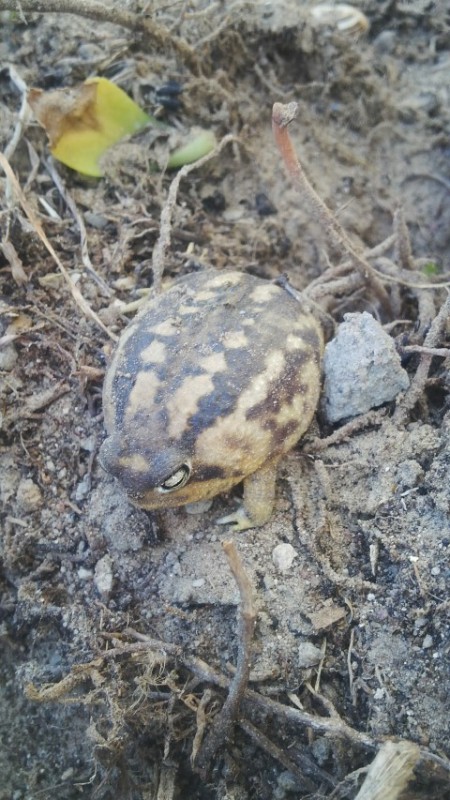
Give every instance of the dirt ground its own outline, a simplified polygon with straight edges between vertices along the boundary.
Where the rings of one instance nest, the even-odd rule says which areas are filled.
[[[0,279],[0,415],[1,565],[0,800],[100,798],[234,800],[356,797],[368,766],[385,740],[417,744],[403,800],[450,799],[449,656],[450,445],[449,358],[435,355],[413,403],[401,396],[344,437],[319,414],[311,432],[280,466],[275,513],[263,528],[230,535],[214,522],[235,507],[240,491],[218,497],[204,515],[187,514],[183,508],[153,514],[134,509],[116,483],[101,470],[96,457],[103,436],[101,386],[112,341],[93,319],[84,315],[6,178],[2,175]],[[284,272],[301,291],[343,261],[305,198],[287,177],[271,135],[272,102],[299,101],[299,113],[289,131],[311,182],[359,249],[366,253],[397,234],[370,262],[382,274],[388,256],[399,272],[380,278],[389,295],[391,312],[382,307],[368,281],[328,296],[327,311],[338,323],[346,312],[366,310],[378,317],[393,336],[413,384],[427,357],[403,348],[422,344],[448,295],[450,228],[450,9],[447,2],[368,0],[358,3],[371,25],[361,36],[311,22],[309,2],[131,2],[115,4],[171,30],[162,43],[126,27],[72,15],[1,11],[0,131],[2,147],[30,206],[77,288],[111,333],[118,334],[133,313],[125,308],[153,284],[152,253],[172,175],[162,172],[168,153],[198,126],[239,140],[181,181],[163,280],[210,266],[246,270],[269,280]],[[76,85],[93,74],[113,79],[151,113],[158,113],[167,127],[151,128],[116,147],[106,159],[104,179],[88,179],[50,160],[45,133],[33,120],[10,147],[22,107],[20,83],[45,89]],[[249,687],[243,687],[239,713],[211,759],[205,755],[243,647],[239,624],[239,592],[220,542],[231,537],[252,583],[256,614]],[[415,262],[403,253],[392,217],[402,207]],[[156,90],[173,80],[184,89],[178,103],[162,106]],[[284,572],[272,561],[275,546],[290,543],[296,555]],[[445,316],[435,347],[449,347],[450,329]],[[171,44],[174,36],[190,44],[196,57]]]

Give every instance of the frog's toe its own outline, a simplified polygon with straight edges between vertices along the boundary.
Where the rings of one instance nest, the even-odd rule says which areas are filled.
[[[247,515],[244,507],[239,507],[236,511],[217,520],[216,523],[222,525],[230,525],[233,531],[243,531],[257,526],[257,523]]]

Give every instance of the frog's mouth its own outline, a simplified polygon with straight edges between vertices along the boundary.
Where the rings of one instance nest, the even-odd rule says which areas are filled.
[[[152,507],[170,505],[166,496],[174,494],[181,490],[190,479],[192,471],[192,466],[189,458],[183,458],[176,448],[165,448],[163,452],[155,456],[147,456],[142,447],[130,446],[117,436],[113,434],[106,439],[100,447],[99,460],[104,470],[118,479],[134,504]],[[179,504],[186,502],[181,500]]]
[[[142,451],[136,452],[136,448],[126,447],[115,435],[111,435],[100,445],[99,460],[105,471],[117,478],[125,490],[131,502],[140,508],[149,509],[174,507],[208,499],[228,490],[241,481],[245,476],[238,471],[230,475],[221,466],[204,464],[200,465],[193,463],[190,457],[183,456],[176,448],[167,448],[155,458],[146,458]]]

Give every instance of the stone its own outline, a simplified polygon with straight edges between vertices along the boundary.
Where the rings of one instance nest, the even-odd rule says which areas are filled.
[[[324,359],[324,394],[323,409],[327,419],[331,423],[362,414],[394,399],[399,392],[404,391],[409,387],[409,377],[401,365],[400,357],[396,350],[392,339],[368,312],[346,314],[335,337],[326,347]]]

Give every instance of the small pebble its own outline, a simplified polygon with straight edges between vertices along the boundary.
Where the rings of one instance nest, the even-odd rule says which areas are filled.
[[[20,510],[28,513],[33,512],[40,508],[42,504],[42,494],[40,489],[33,480],[24,478],[20,482],[17,490],[16,499],[17,504]]]
[[[318,737],[312,742],[311,747],[312,752],[315,759],[319,765],[323,766],[330,757],[332,748],[329,740],[324,737]]]
[[[98,592],[104,602],[109,599],[112,589],[113,583],[112,560],[110,556],[107,554],[96,563],[94,574],[94,583]]]
[[[18,357],[18,352],[13,344],[9,344],[0,349],[0,370],[8,372],[12,370],[17,361]]]
[[[332,423],[364,413],[394,399],[399,392],[409,387],[409,376],[403,368],[393,340],[369,313],[346,313],[334,339],[326,346],[324,361],[324,411],[328,421]]]
[[[74,498],[77,504],[81,503],[89,494],[91,489],[92,483],[90,475],[86,474],[83,478],[78,484],[75,491]]]
[[[92,578],[92,571],[83,567],[80,567],[77,572],[78,578],[83,581]]]
[[[322,650],[317,647],[310,642],[302,642],[298,648],[298,662],[300,668],[305,669],[315,666],[320,662],[323,656]]]
[[[432,636],[428,634],[425,637],[422,644],[422,649],[428,649],[432,647],[433,645],[433,640]]]
[[[297,554],[294,548],[289,543],[284,543],[276,546],[272,553],[272,560],[277,570],[281,572],[286,572],[292,565],[293,561]]]

